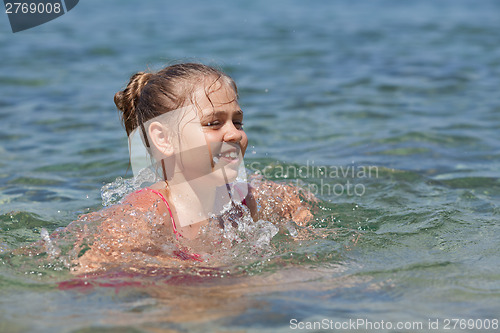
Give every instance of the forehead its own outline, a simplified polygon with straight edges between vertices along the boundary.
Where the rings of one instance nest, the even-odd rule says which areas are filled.
[[[222,79],[220,79],[215,82],[211,84],[206,84],[205,86],[201,87],[196,90],[194,95],[195,103],[201,111],[210,111],[219,109],[225,106],[233,106],[233,107],[238,105],[237,96],[235,91],[233,87],[229,84],[222,81]]]

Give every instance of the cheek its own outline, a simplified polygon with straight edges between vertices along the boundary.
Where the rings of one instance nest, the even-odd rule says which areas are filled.
[[[224,141],[223,140],[223,136],[221,132],[220,134],[219,131],[209,131],[211,132],[206,132],[204,133],[206,142],[209,146],[212,143],[219,144]],[[248,138],[245,132],[241,130],[242,138],[240,144],[242,155],[244,155],[248,145]]]
[[[200,126],[187,126],[185,131],[182,134],[182,140],[183,146],[180,147],[183,152],[189,151],[192,154],[197,154],[206,155],[208,152],[207,143],[208,139],[207,136],[201,128]]]
[[[182,140],[179,149],[180,161],[182,165],[182,169],[185,171],[195,169],[206,173],[210,172],[211,162],[210,164],[211,157],[207,145],[206,135],[202,130],[200,126],[195,124],[196,125],[186,125],[182,133]]]
[[[223,136],[219,135],[218,131],[206,131],[208,132],[204,132],[204,137],[207,144],[214,143],[218,143],[222,142],[222,137]]]

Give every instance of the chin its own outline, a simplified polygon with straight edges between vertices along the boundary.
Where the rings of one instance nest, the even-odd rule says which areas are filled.
[[[217,186],[221,186],[235,181],[238,175],[238,167],[230,166],[227,165],[222,168],[216,168],[212,174],[214,176],[210,178],[212,178]]]
[[[227,165],[224,169],[227,179],[228,182],[230,183],[235,181],[238,175],[238,168],[235,169],[231,167],[227,167]]]

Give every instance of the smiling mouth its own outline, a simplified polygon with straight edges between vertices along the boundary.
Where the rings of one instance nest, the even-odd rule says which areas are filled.
[[[225,161],[226,162],[231,163],[239,160],[239,155],[237,151],[238,150],[227,150],[229,151],[222,152],[214,156],[213,159],[214,164],[216,164],[221,160]]]

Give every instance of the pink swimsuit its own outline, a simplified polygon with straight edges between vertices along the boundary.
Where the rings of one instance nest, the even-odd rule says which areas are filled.
[[[158,195],[165,204],[167,208],[170,215],[174,234],[175,234],[177,240],[182,236],[177,230],[173,215],[170,207],[168,202],[163,195],[159,192],[155,190],[148,188],[144,188],[140,190],[135,193],[139,193],[146,190],[150,191]],[[184,260],[188,260],[191,259],[199,261],[202,261],[199,254],[193,253],[187,253],[181,250],[173,252],[178,256],[178,257]]]
[[[171,210],[169,204],[163,195],[159,192],[155,190],[148,188],[144,188],[136,192],[139,193],[145,190],[148,190],[158,195],[165,204],[167,208],[170,215],[173,229],[173,231],[175,235],[177,240],[179,239],[179,235],[180,235],[177,231],[173,215]]]

